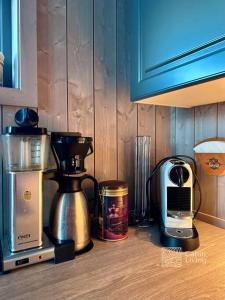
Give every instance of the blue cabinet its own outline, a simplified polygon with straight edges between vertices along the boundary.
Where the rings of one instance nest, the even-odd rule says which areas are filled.
[[[213,79],[221,77],[225,75],[225,0],[129,0],[129,20],[131,55],[131,99],[135,100],[160,94]]]

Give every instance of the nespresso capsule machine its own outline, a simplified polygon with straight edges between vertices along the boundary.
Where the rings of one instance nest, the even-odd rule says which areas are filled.
[[[151,211],[151,215],[154,219],[159,221],[160,235],[160,242],[164,247],[175,248],[179,248],[180,251],[191,251],[197,249],[199,246],[199,238],[197,230],[194,224],[194,220],[201,206],[201,187],[196,172],[197,167],[194,159],[186,155],[175,155],[177,156],[166,157],[159,161],[152,172],[146,183],[146,192],[148,200],[150,200],[152,209]],[[152,182],[152,180],[156,175],[159,171],[160,183],[160,192],[159,190],[160,201],[153,201],[154,196],[149,194],[149,186]],[[195,183],[197,183],[200,197],[198,205],[194,211],[193,197]],[[187,161],[191,161],[192,165]]]
[[[184,251],[192,251],[199,247],[199,240],[198,233],[193,223],[194,214],[193,211],[193,196],[194,178],[192,170],[189,163],[181,159],[168,159],[160,168],[160,191],[161,213],[161,232],[160,239],[162,244],[166,247],[177,247]]]
[[[27,108],[18,111],[14,117],[18,127],[14,127],[10,126],[5,128],[5,132],[2,136],[4,171],[5,192],[3,196],[4,208],[3,215],[4,213],[4,234],[3,239],[0,244],[0,271],[6,271],[20,267],[55,258],[55,246],[49,239],[43,231],[43,219],[42,215],[43,209],[43,197],[42,189],[43,173],[47,168],[49,156],[50,142],[50,138],[46,128],[40,128],[36,127],[38,123],[38,116],[36,112]]]

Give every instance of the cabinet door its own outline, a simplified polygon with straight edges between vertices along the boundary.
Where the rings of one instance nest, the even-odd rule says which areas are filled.
[[[155,95],[186,86],[191,85],[219,77],[225,75],[225,0],[219,0],[132,0],[129,3],[130,16],[129,17],[130,22],[131,52],[132,53],[131,74],[132,79],[131,86],[131,96],[133,100]]]

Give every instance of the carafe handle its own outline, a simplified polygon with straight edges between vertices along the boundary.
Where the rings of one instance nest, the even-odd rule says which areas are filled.
[[[93,147],[92,143],[91,145],[90,143],[90,147],[86,156],[86,157],[90,155],[94,152]],[[91,176],[91,177],[95,179],[95,178]],[[89,179],[91,179],[90,177]],[[90,151],[89,152],[89,150],[90,150]]]
[[[88,174],[84,174],[84,175],[80,177],[80,180],[81,182],[87,179],[91,180],[94,184],[94,212],[96,212],[96,210],[99,198],[99,185],[97,180],[92,176]]]

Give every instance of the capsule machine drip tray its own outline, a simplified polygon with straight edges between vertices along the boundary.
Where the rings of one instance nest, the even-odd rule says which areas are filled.
[[[161,223],[160,230],[160,241],[163,246],[164,247],[175,248],[179,248],[183,251],[192,251],[198,248],[199,246],[199,236],[197,231],[194,225],[193,224],[193,228],[168,228],[164,227]]]

